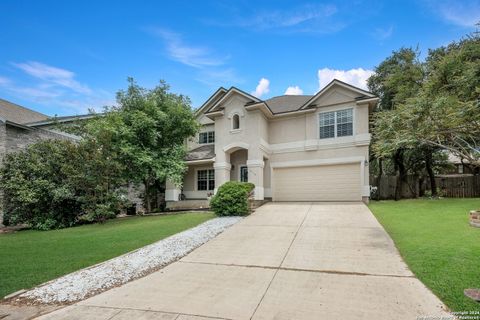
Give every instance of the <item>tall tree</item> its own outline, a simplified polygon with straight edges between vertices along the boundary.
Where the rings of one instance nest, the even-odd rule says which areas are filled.
[[[426,64],[427,68],[427,77],[418,94],[397,107],[394,114],[380,116],[376,123],[383,124],[377,135],[384,140],[373,146],[377,154],[386,154],[400,148],[415,148],[419,145],[446,150],[475,166],[480,166],[480,106],[479,102],[480,92],[480,38],[475,34],[462,40],[429,52]],[[387,129],[387,122],[391,123]]]
[[[195,134],[198,128],[189,100],[186,96],[174,94],[169,91],[169,86],[162,80],[158,86],[150,90],[141,87],[130,77],[128,89],[117,92],[117,106],[107,108],[104,116],[92,121],[88,130],[93,138],[106,135],[109,139],[113,153],[124,168],[124,175],[127,180],[134,183],[143,183],[145,187],[145,206],[147,211],[151,211],[150,189],[159,181],[164,182],[167,178],[180,185],[186,168],[184,161],[185,152],[184,147],[185,139]]]
[[[395,51],[375,68],[375,72],[368,80],[367,84],[371,92],[377,95],[380,99],[378,107],[376,111],[380,115],[375,118],[373,130],[373,145],[382,143],[383,137],[376,133],[388,128],[388,121],[381,122],[381,120],[389,118],[391,113],[394,113],[396,107],[417,94],[421,87],[424,77],[424,70],[419,58],[419,51],[412,48],[401,48],[400,50]],[[407,171],[404,163],[405,157],[403,148],[391,149],[389,153],[374,153],[372,159],[377,161],[378,172],[377,179],[377,186],[380,187],[380,183],[383,172],[383,159],[391,159],[394,164],[394,168],[396,169],[397,181],[395,193],[395,198],[398,199],[402,197],[402,190],[407,178]],[[380,190],[378,190],[378,195],[380,194]]]

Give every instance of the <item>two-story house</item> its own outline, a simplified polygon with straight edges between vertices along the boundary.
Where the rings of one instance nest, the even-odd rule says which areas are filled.
[[[315,95],[285,95],[262,100],[234,87],[229,89],[219,88],[195,113],[202,127],[197,137],[188,142],[187,170],[181,190],[173,184],[167,181],[166,192],[167,205],[173,206],[182,200],[203,200],[215,192],[220,185],[231,180],[252,182],[255,186],[254,197],[258,201],[269,197],[274,201],[367,201],[370,195],[368,162],[370,138],[369,129],[369,116],[379,99],[371,93],[335,79]]]

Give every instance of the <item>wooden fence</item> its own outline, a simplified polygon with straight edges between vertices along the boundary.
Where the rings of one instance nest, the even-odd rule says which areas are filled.
[[[463,176],[443,176],[435,178],[438,189],[444,197],[461,198],[480,197],[480,176],[467,175]],[[394,199],[397,182],[397,178],[394,176],[382,176],[380,180],[374,176],[370,176],[370,183],[372,187],[372,199]],[[416,176],[407,176],[407,182],[403,186],[401,192],[403,198],[414,198],[419,197],[430,191],[430,183],[429,178]]]

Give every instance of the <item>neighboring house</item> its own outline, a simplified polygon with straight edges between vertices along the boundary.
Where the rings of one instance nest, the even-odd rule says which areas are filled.
[[[478,174],[478,168],[476,171],[475,168],[471,166],[469,161],[458,157],[447,151],[448,155],[448,162],[451,166],[450,167],[445,169],[440,172],[439,176],[458,176]]]
[[[0,162],[5,154],[23,149],[30,144],[43,139],[65,139],[76,140],[78,137],[51,128],[32,125],[38,121],[44,122],[49,121],[49,117],[46,115],[21,106],[2,99],[0,99]]]
[[[219,186],[228,181],[248,181],[255,184],[254,199],[259,200],[271,198],[275,201],[368,201],[370,193],[368,164],[370,139],[369,126],[369,116],[379,99],[369,92],[337,80],[334,80],[314,96],[300,95],[287,95],[275,97],[264,101],[234,87],[229,89],[219,88],[195,113],[202,127],[198,136],[186,143],[189,151],[186,160],[188,170],[184,178],[182,190],[167,180],[166,191],[167,207],[176,208],[183,196],[188,200],[203,200],[216,191]]]
[[[84,119],[87,117],[92,117],[92,115],[63,117],[53,118],[46,115],[2,99],[0,99],[0,162],[7,153],[18,151],[23,149],[29,145],[38,141],[48,139],[75,140],[80,140],[78,136],[61,131],[56,128],[57,124],[69,125],[69,123],[74,123],[75,121]],[[2,224],[2,204],[0,199],[0,227]]]

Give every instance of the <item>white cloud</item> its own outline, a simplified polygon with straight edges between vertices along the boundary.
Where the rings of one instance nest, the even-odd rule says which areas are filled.
[[[10,84],[11,81],[8,78],[0,76],[0,86],[4,86]]]
[[[319,90],[324,87],[334,79],[342,81],[363,89],[367,89],[367,85],[366,81],[374,72],[371,70],[361,68],[346,70],[337,70],[328,68],[325,68],[318,70]]]
[[[13,63],[13,65],[20,69],[29,75],[38,79],[45,81],[44,86],[48,83],[56,85],[70,89],[78,93],[85,94],[90,94],[92,91],[88,86],[81,84],[74,79],[75,75],[74,73],[68,70],[63,69],[47,65],[39,62],[33,61],[22,63]]]
[[[197,76],[195,76],[195,80],[212,87],[216,89],[220,86],[227,86],[226,84],[230,85],[235,84],[239,84],[244,82],[243,78],[241,78],[233,68],[224,68],[218,69],[215,68],[211,69],[203,69],[199,71]]]
[[[254,17],[243,20],[243,24],[249,26],[254,26],[258,28],[265,29],[288,27],[298,26],[298,25],[325,19],[333,15],[338,11],[336,6],[327,4],[319,4],[315,5],[306,5],[282,11],[278,10],[273,11],[271,10],[256,14]]]
[[[167,52],[171,59],[189,66],[199,68],[217,66],[223,65],[225,63],[226,57],[220,57],[214,56],[209,48],[201,46],[194,46],[185,44],[180,35],[176,33],[164,29],[156,28],[150,28],[149,31],[153,34],[160,37],[165,41]]]
[[[269,80],[265,78],[261,78],[256,88],[256,90],[251,94],[259,98],[263,95],[269,92],[270,90],[269,88],[270,82]]]
[[[390,38],[392,35],[394,30],[393,26],[391,26],[387,28],[377,28],[373,31],[372,36],[376,39],[381,41]]]
[[[303,94],[303,90],[298,86],[289,86],[286,90],[284,94],[287,95],[301,95]]]
[[[435,12],[443,19],[447,22],[456,25],[463,27],[474,27],[476,23],[480,22],[480,0],[451,1],[453,0],[442,0],[440,1],[429,1],[429,7]]]
[[[342,29],[348,24],[346,19],[342,19],[338,17],[339,9],[335,4],[311,4],[299,5],[281,10],[277,10],[273,8],[265,9],[250,8],[234,9],[235,14],[230,18],[220,22],[218,19],[205,21],[208,23],[217,26],[229,26],[245,28],[255,31],[269,31],[289,34],[296,33],[303,33],[326,34],[337,32]],[[250,11],[250,14],[244,13]],[[242,11],[242,14],[237,13]]]
[[[90,109],[95,109],[100,110],[103,106],[114,104],[114,95],[109,92],[102,90],[92,90],[86,85],[79,83],[75,78],[75,73],[71,71],[33,61],[21,63],[11,63],[30,77],[18,81],[14,81],[8,78],[0,76],[0,89],[18,98],[37,103],[47,105],[50,107],[55,106],[59,107],[59,113],[66,114],[76,114],[85,113]]]

